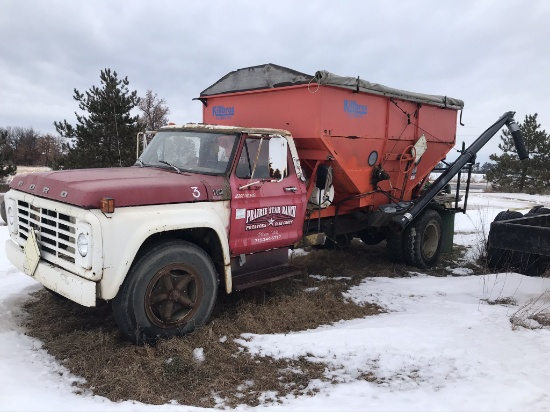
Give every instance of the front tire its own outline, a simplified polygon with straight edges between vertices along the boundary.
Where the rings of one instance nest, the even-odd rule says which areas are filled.
[[[133,266],[113,302],[113,311],[116,322],[126,338],[137,344],[152,342],[159,338],[165,338],[187,334],[206,323],[213,309],[217,295],[218,278],[212,260],[202,249],[191,243],[177,240],[165,243],[155,247],[148,252]]]
[[[435,264],[439,258],[441,252],[442,240],[442,223],[440,215],[434,210],[429,209],[419,216],[405,229],[404,238],[404,255],[406,263],[423,269],[427,269]]]

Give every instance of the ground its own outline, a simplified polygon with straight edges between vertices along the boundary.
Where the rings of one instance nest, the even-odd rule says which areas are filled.
[[[0,249],[0,371],[0,410],[183,410],[206,410],[195,405],[217,408],[288,410],[550,410],[550,372],[543,366],[550,363],[550,331],[542,316],[550,307],[548,278],[531,278],[513,273],[490,274],[476,263],[494,215],[510,207],[524,212],[537,204],[550,204],[549,197],[478,192],[470,195],[468,214],[457,214],[455,244],[466,253],[452,255],[433,273],[384,262],[383,248],[368,248],[356,241],[349,252],[311,253],[294,260],[305,268],[303,276],[220,301],[212,321],[197,334],[151,347],[134,347],[121,341],[107,307],[87,311],[51,296],[32,280],[11,266]],[[170,388],[172,396],[159,401],[158,390],[148,390],[156,383],[162,388]],[[6,227],[0,227],[0,241],[8,238]]]

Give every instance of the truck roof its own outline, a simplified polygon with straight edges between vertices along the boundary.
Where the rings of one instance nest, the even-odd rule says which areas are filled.
[[[374,83],[355,77],[338,76],[325,70],[317,71],[314,76],[270,63],[236,70],[229,73],[200,93],[201,98],[215,95],[291,86],[309,84],[313,91],[320,85],[324,85],[341,88],[415,102],[433,105],[440,107],[461,110],[465,104],[462,100],[446,96],[411,92]]]
[[[289,131],[281,129],[267,128],[255,128],[235,126],[230,126],[199,123],[189,123],[178,125],[176,124],[164,126],[158,130],[160,131],[167,130],[190,131],[202,131],[200,132],[211,131],[216,133],[227,134],[244,133],[252,135],[279,135],[288,136],[292,134]]]

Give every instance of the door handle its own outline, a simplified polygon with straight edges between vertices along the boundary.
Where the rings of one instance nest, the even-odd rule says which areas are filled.
[[[284,190],[286,192],[291,192],[295,193],[297,192],[297,188],[295,187],[285,187]]]

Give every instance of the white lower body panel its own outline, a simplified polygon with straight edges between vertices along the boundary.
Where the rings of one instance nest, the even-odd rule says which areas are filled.
[[[96,282],[87,280],[58,267],[52,265],[42,260],[41,259],[32,277],[47,288],[75,302],[87,307],[92,307],[96,306]],[[7,240],[5,246],[6,254],[9,260],[16,268],[25,274],[25,265],[26,257],[23,249],[11,240]]]

